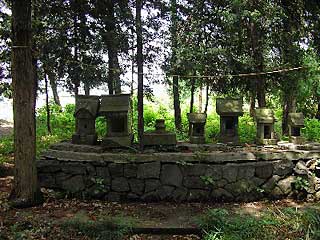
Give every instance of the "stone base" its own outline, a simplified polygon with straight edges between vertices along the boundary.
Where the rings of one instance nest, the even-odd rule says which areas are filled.
[[[278,141],[278,139],[256,139],[256,143],[259,145],[276,145]]]
[[[109,137],[104,137],[106,138],[102,139],[102,143],[101,143],[103,147],[111,148],[122,147],[128,147],[132,145],[133,136],[131,135],[126,135],[128,136]]]
[[[145,153],[141,154],[137,153],[105,152],[78,152],[71,148],[69,143],[63,143],[43,153],[40,160],[36,162],[40,186],[68,193],[71,196],[105,199],[109,201],[178,201],[253,201],[266,198],[272,199],[294,196],[298,190],[303,194],[306,190],[309,196],[320,196],[320,180],[319,175],[312,167],[320,156],[320,151],[307,151],[275,149],[270,150],[246,149],[230,151],[197,152]],[[308,181],[308,188],[303,190],[295,189],[293,183],[297,181],[297,175]],[[92,150],[100,147],[95,145]]]
[[[78,134],[73,134],[72,137],[72,143],[75,144],[81,144],[92,145],[96,145],[97,143],[97,134],[92,135],[88,135],[82,136]]]
[[[221,134],[218,138],[218,141],[222,143],[231,144],[238,144],[239,142],[239,136],[221,136]]]
[[[301,145],[305,143],[306,141],[307,140],[303,137],[299,136],[290,136],[289,140],[291,144],[292,143],[297,145]]]
[[[144,133],[143,138],[143,142],[144,146],[160,146],[175,145],[177,144],[176,135],[175,133],[166,132],[162,133],[155,133],[149,132],[151,133]]]
[[[190,136],[190,143],[195,144],[204,144],[205,142],[205,137],[203,136]]]

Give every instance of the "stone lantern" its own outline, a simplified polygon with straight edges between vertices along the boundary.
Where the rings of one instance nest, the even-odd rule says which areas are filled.
[[[95,131],[95,122],[97,115],[99,107],[99,96],[90,96],[78,95],[76,98],[76,102],[75,111],[74,115],[76,119],[76,133],[72,137],[72,143],[77,144],[85,144],[92,145],[96,144],[97,140],[97,135]]]
[[[257,129],[256,142],[257,144],[268,145],[272,145],[276,144],[278,140],[276,139],[274,129],[274,124],[276,120],[275,119],[273,110],[265,108],[259,108],[255,109],[255,118],[257,125]]]
[[[305,138],[301,136],[301,128],[305,127],[304,126],[304,118],[303,113],[289,113],[288,117],[289,129],[289,140],[291,143],[298,144],[302,144],[305,142]]]
[[[130,98],[130,94],[120,94],[118,95],[103,95],[101,98],[101,104],[99,112],[99,116],[104,116],[106,120],[107,130],[106,134],[102,140],[102,145],[106,147],[110,147],[129,146],[132,144],[133,137],[131,131],[131,114],[130,116],[131,109]]]
[[[242,99],[236,99],[228,98],[224,99],[219,97],[216,101],[216,110],[217,112],[220,116],[220,128],[219,141],[226,143],[230,142],[234,143],[238,143],[239,141],[238,128],[238,118],[243,115],[243,111],[242,107],[243,103]]]
[[[155,122],[155,130],[153,131],[149,131],[144,133],[143,138],[143,145],[146,146],[172,146],[176,145],[177,141],[176,138],[176,134],[165,130],[165,120],[163,119],[157,119]]]
[[[190,142],[196,144],[201,144],[205,143],[205,129],[206,119],[207,115],[204,113],[188,113],[188,119],[191,126],[190,133]]]

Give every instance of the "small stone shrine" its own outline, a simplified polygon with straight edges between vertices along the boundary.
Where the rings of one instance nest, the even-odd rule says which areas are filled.
[[[172,132],[166,131],[165,126],[165,120],[163,119],[157,119],[155,122],[155,130],[153,131],[145,132],[143,136],[143,142],[144,146],[172,146],[176,145],[177,141],[176,138],[176,134]]]
[[[274,124],[276,120],[275,119],[273,110],[265,108],[259,108],[255,109],[255,118],[257,125],[257,129],[256,142],[257,144],[268,145],[272,145],[277,144],[278,139],[276,139],[274,129]]]
[[[118,95],[103,95],[101,98],[101,104],[99,112],[99,115],[105,117],[107,126],[107,131],[105,136],[102,140],[102,145],[106,147],[110,147],[129,146],[132,144],[131,121],[130,116],[131,107],[130,100],[130,94],[120,94]]]
[[[74,115],[76,119],[76,133],[72,137],[72,144],[83,144],[92,145],[96,144],[97,140],[97,135],[95,131],[95,119],[96,119],[99,107],[99,96],[90,96],[78,95],[76,99],[75,111]]]
[[[305,138],[301,136],[301,128],[305,127],[304,126],[304,118],[303,113],[289,113],[288,117],[289,127],[289,141],[292,143],[297,144],[301,144],[305,143]]]
[[[220,116],[220,128],[219,141],[220,141],[224,143],[238,143],[239,141],[238,130],[238,118],[243,115],[243,111],[242,107],[243,103],[242,99],[237,99],[225,98],[227,99],[218,98],[216,101],[216,110],[217,112]]]
[[[191,126],[189,139],[190,137],[190,142],[196,144],[204,144],[205,142],[205,129],[206,119],[207,115],[204,113],[188,113],[188,119]]]

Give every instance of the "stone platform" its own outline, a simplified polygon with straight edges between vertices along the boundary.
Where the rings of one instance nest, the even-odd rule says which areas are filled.
[[[178,144],[175,152],[158,152],[150,150],[142,154],[127,150],[127,152],[121,151],[105,152],[104,147],[96,146],[77,145],[66,142],[54,145],[47,151],[43,153],[37,164],[39,180],[41,187],[49,188],[65,192],[71,195],[86,198],[95,198],[106,199],[110,201],[218,201],[251,201],[265,198],[274,199],[289,197],[320,199],[320,179],[315,176],[314,172],[317,162],[320,157],[320,147],[316,144],[311,144],[298,147],[291,144],[281,143],[274,147],[257,147],[253,146],[241,147],[229,147],[225,145],[214,145]]]

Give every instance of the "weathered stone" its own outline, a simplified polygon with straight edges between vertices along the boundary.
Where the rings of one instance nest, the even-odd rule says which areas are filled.
[[[316,200],[320,200],[320,191],[319,191],[314,194]]]
[[[238,170],[236,166],[233,164],[228,164],[224,166],[223,167],[223,178],[229,182],[229,183],[234,182],[236,181],[237,177]]]
[[[149,179],[145,180],[145,193],[146,193],[156,190],[161,184],[159,180],[155,179]]]
[[[106,198],[107,198],[108,201],[113,202],[120,202],[122,198],[123,195],[121,193],[115,192],[109,192]]]
[[[293,165],[292,161],[280,161],[276,163],[275,162],[274,169],[274,173],[275,175],[284,176],[290,175],[293,171]]]
[[[259,178],[266,179],[267,179],[272,176],[273,171],[273,167],[272,163],[265,163],[259,164],[259,162],[256,166],[255,171],[255,176]]]
[[[218,180],[213,183],[213,187],[216,188],[221,188],[228,184],[227,180],[223,179],[219,180]]]
[[[58,161],[50,160],[41,160],[36,162],[37,167],[37,171],[41,173],[53,173],[57,172],[61,170],[61,167]]]
[[[141,198],[139,196],[133,193],[129,193],[127,196],[127,199],[133,201],[137,201]]]
[[[251,181],[242,179],[234,183],[229,184],[225,186],[225,189],[234,196],[238,196],[241,194],[248,194],[246,193],[251,192],[256,188],[254,185]]]
[[[299,175],[308,175],[309,171],[309,169],[307,167],[305,162],[301,161],[299,161],[296,165],[294,169],[295,173]]]
[[[213,165],[215,166],[208,166],[204,175],[207,176],[211,177],[213,180],[217,181],[221,179],[222,177],[222,168],[223,167],[219,166]]]
[[[255,172],[255,168],[254,164],[245,164],[244,166],[240,165],[236,168],[238,168],[237,180],[244,179],[250,179],[254,176]]]
[[[109,164],[108,166],[110,174],[112,177],[113,178],[118,177],[122,177],[123,175],[123,168],[124,170],[123,164],[113,163]]]
[[[86,169],[85,165],[77,163],[66,162],[61,164],[60,163],[61,169],[61,171],[67,174],[78,175],[82,175],[86,174]]]
[[[254,184],[254,185],[258,187],[262,185],[264,182],[265,184],[265,181],[267,180],[256,177],[253,177],[250,179]]]
[[[172,200],[173,200],[177,202],[181,202],[186,200],[186,198],[188,191],[186,188],[176,188],[172,193]]]
[[[55,177],[51,175],[46,173],[47,174],[38,174],[38,178],[40,187],[51,188],[56,188],[56,186]]]
[[[282,190],[278,187],[276,186],[271,192],[271,197],[273,198],[277,198],[275,199],[283,197],[284,194],[283,194]]]
[[[135,194],[139,195],[143,194],[144,190],[144,181],[139,179],[130,179],[129,182],[130,188],[132,193],[133,192]]]
[[[157,201],[159,199],[158,194],[156,191],[151,191],[153,192],[149,192],[143,195],[141,198],[143,201],[150,202]]]
[[[137,177],[141,179],[150,178],[159,178],[160,174],[160,162],[150,162],[152,163],[147,163],[141,164],[138,166],[137,175]]]
[[[156,191],[160,200],[171,199],[172,196],[171,196],[174,189],[174,188],[175,187],[171,186],[163,185],[165,186],[160,186],[160,188]]]
[[[136,177],[137,175],[137,169],[138,169],[136,164],[125,164],[124,167],[124,176],[127,177]]]
[[[93,176],[97,174],[96,171],[95,167],[90,164],[87,164],[86,166],[86,170],[87,174]]]
[[[183,176],[181,170],[177,165],[167,164],[162,166],[161,175],[160,179],[161,179],[162,184],[174,186],[179,187],[182,185]]]
[[[188,201],[198,201],[205,200],[209,199],[210,192],[205,190],[196,189],[192,189],[189,191],[188,198],[187,196]]]
[[[294,176],[290,176],[286,178],[279,181],[277,185],[281,190],[282,190],[283,194],[288,195],[292,190],[292,186],[295,181],[295,177]]]
[[[186,166],[184,167],[185,171],[185,175],[192,176],[200,176],[205,175],[206,172],[209,166],[210,165],[202,164],[192,164],[194,165]]]
[[[105,183],[110,183],[111,178],[109,172],[108,168],[106,167],[96,167],[97,177],[99,178],[103,178],[105,181]]]
[[[213,190],[211,194],[211,198],[214,200],[227,201],[229,201],[233,199],[233,195],[229,193],[229,192],[222,188],[218,188],[218,189]]]
[[[202,179],[201,176],[191,176],[189,177],[185,177],[183,181],[183,185],[188,188],[206,189],[209,189],[209,184],[211,183],[206,184],[205,179]]]
[[[112,180],[112,184],[111,187],[113,191],[120,192],[125,192],[130,190],[129,185],[127,179],[123,177],[118,177],[120,178],[116,178]]]
[[[272,191],[275,187],[277,183],[281,178],[281,177],[277,175],[273,175],[263,186],[262,184],[262,188],[265,192],[269,193],[272,192]]]
[[[63,181],[61,182],[61,186],[63,190],[73,193],[76,193],[81,191],[85,189],[85,185],[83,179],[84,178],[80,175],[76,175],[69,178],[67,178]]]

